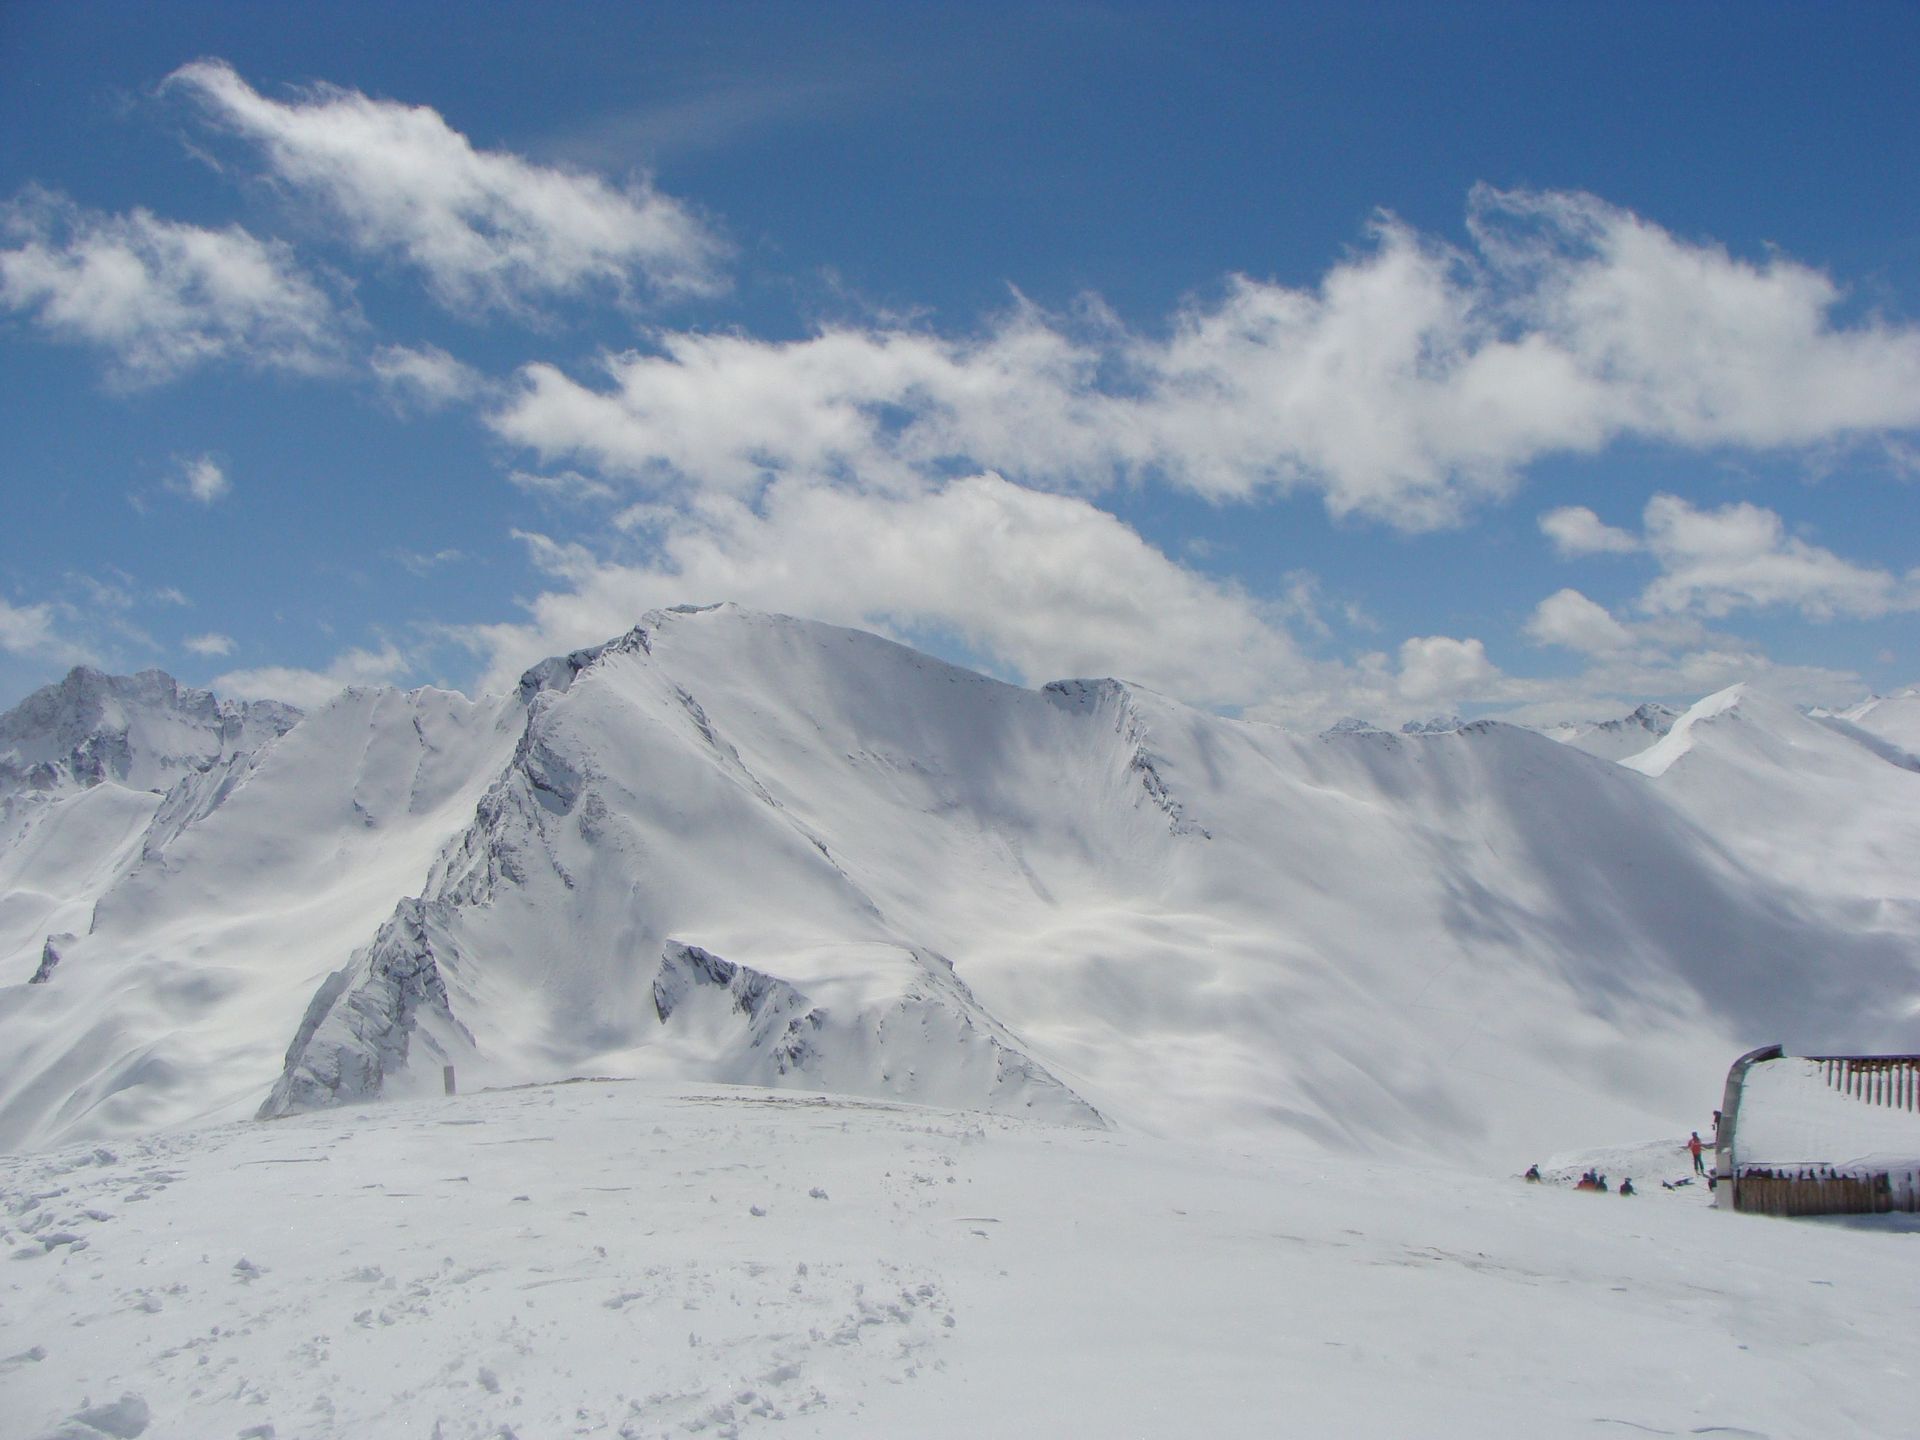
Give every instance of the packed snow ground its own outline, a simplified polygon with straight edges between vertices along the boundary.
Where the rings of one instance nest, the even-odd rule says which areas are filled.
[[[357,1107],[0,1159],[0,1434],[11,1437],[623,1436],[1274,1436],[1718,1434],[1780,1437],[1912,1434],[1912,1298],[1920,1281],[1920,1235],[1736,1216],[1709,1210],[1698,1188],[1660,1189],[1689,1170],[1677,1138],[1649,1150],[1638,1199],[1272,1147],[1204,1145],[996,1116],[763,1090],[632,1081],[585,1082]]]

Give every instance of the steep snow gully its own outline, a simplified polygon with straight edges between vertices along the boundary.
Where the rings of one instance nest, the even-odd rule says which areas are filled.
[[[1296,1133],[1344,1150],[1462,1154],[1489,1161],[1687,1129],[1729,1057],[1759,1037],[1801,1048],[1919,1048],[1920,776],[1910,763],[1910,703],[1813,718],[1735,687],[1679,716],[1658,709],[1555,739],[1503,723],[1400,736],[1350,725],[1314,738],[1202,713],[1112,679],[1011,687],[860,632],[724,606],[656,612],[608,644],[542,662],[505,698],[354,688],[304,718],[285,707],[236,707],[150,672],[126,682],[79,670],[0,720],[0,1149],[30,1147],[438,1089],[447,1064],[464,1088],[596,1075],[827,1091],[1173,1134]]]

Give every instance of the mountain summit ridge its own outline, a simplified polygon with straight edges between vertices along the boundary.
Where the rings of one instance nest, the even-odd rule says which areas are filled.
[[[1328,1147],[1503,1157],[1576,1130],[1624,1139],[1672,1128],[1756,1032],[1834,1046],[1913,1048],[1920,896],[1891,859],[1920,838],[1919,776],[1816,719],[1756,701],[1741,726],[1693,717],[1690,748],[1650,776],[1513,726],[1478,722],[1442,733],[1334,732],[1311,738],[1205,713],[1119,680],[1013,687],[860,631],[728,607],[654,611],[608,642],[541,662],[505,697],[375,689],[347,691],[265,745],[180,779],[164,799],[112,779],[46,799],[0,855],[0,1148],[436,1089],[445,1063],[467,1088],[593,1074],[738,1082],[994,1109],[1164,1132],[1280,1130]],[[1863,864],[1835,872],[1805,858],[1852,845]],[[1754,843],[1749,815],[1783,828],[1781,845]]]

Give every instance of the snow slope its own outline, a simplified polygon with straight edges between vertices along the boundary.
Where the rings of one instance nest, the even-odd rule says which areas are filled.
[[[0,1146],[113,1136],[159,1124],[435,1089],[448,1062],[467,1088],[592,1074],[745,1083],[926,1101],[1171,1136],[1301,1135],[1334,1150],[1464,1155],[1481,1164],[1692,1129],[1717,1093],[1727,1059],[1765,1038],[1808,1049],[1912,1048],[1920,920],[1893,852],[1837,882],[1815,858],[1824,846],[1870,858],[1910,833],[1909,771],[1807,717],[1739,699],[1689,717],[1630,770],[1516,727],[1482,723],[1439,734],[1334,733],[1310,738],[1198,712],[1110,679],[1020,690],[858,632],[728,607],[650,614],[626,637],[534,667],[515,695],[477,705],[432,691],[350,693],[267,748],[182,782],[150,816],[100,817],[106,883],[74,882],[56,917],[73,933],[45,984],[25,984],[45,946],[19,949],[1,997]],[[1784,827],[1764,843],[1749,832],[1757,815]],[[3,863],[34,864],[31,836]]]
[[[17,1437],[499,1437],[1182,1436],[1749,1435],[1798,1440],[1911,1433],[1911,1299],[1920,1280],[1920,1235],[1719,1213],[1637,1171],[1638,1199],[1252,1145],[1226,1147],[835,1097],[642,1083],[584,1083],[338,1110],[0,1160],[0,1432]]]
[[[192,1119],[252,1113],[271,1086],[308,997],[426,868],[441,845],[469,818],[487,775],[514,743],[498,702],[476,703],[444,691],[353,690],[308,717],[275,743],[189,776],[131,813],[126,837],[99,870],[102,879],[59,915],[74,933],[47,983],[0,985],[0,1030],[7,1054],[0,1091],[0,1135],[13,1145],[39,1143],[67,1133],[113,1134]],[[118,787],[102,784],[60,804],[60,811],[97,806]],[[0,864],[49,863],[43,846],[28,844],[10,850]],[[24,979],[29,955],[15,951],[5,974]]]
[[[1872,698],[1840,714],[1838,718],[1881,738],[1911,754],[1920,755],[1920,687],[1909,687],[1889,696]]]
[[[1918,762],[1860,727],[1823,722],[1745,685],[1737,685],[1697,702],[1657,744],[1622,763],[1657,780],[1662,792],[1761,872],[1799,890],[1804,903],[1826,905],[1836,926],[1911,939],[1920,896],[1920,873],[1912,862],[1920,843],[1920,771]],[[1836,1054],[1862,1048],[1841,1044]]]

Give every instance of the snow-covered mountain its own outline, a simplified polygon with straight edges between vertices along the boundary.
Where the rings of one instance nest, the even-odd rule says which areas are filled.
[[[591,1073],[727,1081],[925,1101],[1170,1133],[1299,1132],[1329,1146],[1459,1152],[1491,1159],[1671,1132],[1711,1104],[1729,1055],[1765,1039],[1807,1048],[1916,1048],[1920,910],[1897,857],[1920,839],[1920,775],[1832,726],[1744,694],[1702,703],[1630,769],[1516,727],[1481,722],[1433,735],[1344,730],[1310,738],[1199,712],[1115,680],[1021,690],[858,632],[727,607],[653,613],[618,640],[535,666],[514,695],[475,702],[439,691],[350,690],[275,740],[181,778],[162,801],[106,783],[49,802],[46,820],[0,853],[9,924],[0,940],[0,1147],[434,1089],[451,1063],[465,1088]]]
[[[1644,750],[1669,732],[1680,713],[1656,702],[1646,702],[1626,716],[1613,720],[1556,726],[1545,731],[1550,737],[1593,755],[1610,760],[1623,760]]]
[[[21,791],[66,793],[110,780],[133,789],[164,791],[181,778],[256,748],[288,730],[300,717],[299,709],[274,701],[239,702],[220,700],[207,691],[184,688],[163,672],[151,669],[132,676],[111,676],[85,665],[72,670],[62,682],[38,690],[0,718],[0,798]]]
[[[1908,687],[1888,696],[1871,698],[1832,717],[1878,737],[1911,754],[1920,755],[1920,687]]]

